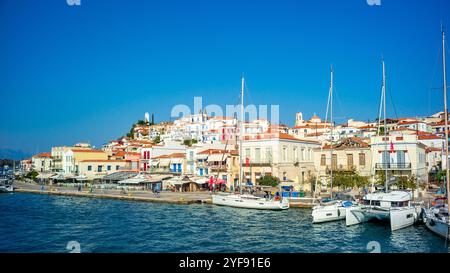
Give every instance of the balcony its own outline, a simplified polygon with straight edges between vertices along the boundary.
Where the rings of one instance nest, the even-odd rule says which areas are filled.
[[[378,170],[387,170],[385,169],[392,170],[407,170],[411,169],[411,163],[377,163],[374,167]]]
[[[247,165],[247,163],[243,162],[242,165],[242,167],[252,166],[253,167],[259,167],[270,166],[274,163],[266,162],[249,162],[251,163]]]

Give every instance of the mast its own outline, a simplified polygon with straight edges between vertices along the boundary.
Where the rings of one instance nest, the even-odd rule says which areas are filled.
[[[449,155],[448,150],[449,146],[448,137],[449,139],[448,128],[448,120],[447,99],[447,92],[446,71],[446,64],[445,37],[445,33],[443,27],[442,28],[442,49],[443,55],[442,53],[443,61],[443,79],[444,101],[444,107],[445,129],[445,144],[446,176],[447,200],[448,204],[448,208],[450,211],[450,180],[449,182],[450,173],[448,155]]]
[[[333,102],[333,68],[331,65],[330,89],[329,93],[330,99],[330,119],[331,123],[330,138],[330,155],[331,157],[330,161],[331,165],[330,172],[330,197],[333,198],[333,150]]]
[[[388,190],[388,167],[390,162],[390,154],[387,154],[387,130],[386,103],[386,82],[385,63],[383,58],[382,63],[383,71],[382,90],[383,101],[384,121],[384,141],[385,151],[384,149],[385,154],[385,158],[389,160],[386,165],[385,168],[385,191],[387,194]],[[389,155],[389,156],[386,156],[386,154]]]
[[[240,194],[242,194],[242,186],[243,174],[243,170],[242,166],[243,162],[242,158],[243,154],[243,145],[242,147],[243,140],[244,120],[244,89],[245,81],[243,76],[242,75],[241,86],[241,117],[240,132],[239,159],[239,184]]]

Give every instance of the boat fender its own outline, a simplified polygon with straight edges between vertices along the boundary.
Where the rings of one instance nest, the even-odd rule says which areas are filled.
[[[340,213],[341,214],[339,209],[338,208],[337,213],[338,217],[340,217]]]
[[[434,220],[431,219],[429,222],[430,227],[431,226],[434,226],[435,224]]]

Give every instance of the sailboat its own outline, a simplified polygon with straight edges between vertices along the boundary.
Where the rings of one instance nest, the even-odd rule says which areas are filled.
[[[312,213],[313,223],[320,223],[340,220],[344,220],[346,216],[346,210],[350,208],[354,204],[349,201],[333,200],[332,201],[320,204],[312,208]],[[329,95],[328,101],[330,109],[330,120],[331,122],[330,139],[330,187],[331,199],[333,199],[333,168],[332,164],[333,152],[333,96],[333,80],[334,72],[332,67],[331,69],[331,75]]]
[[[243,163],[243,146],[242,148],[244,125],[244,90],[245,82],[244,77],[242,77],[241,84],[241,119],[240,123],[239,148],[239,194],[229,193],[220,193],[212,195],[212,204],[231,207],[252,209],[269,210],[282,210],[289,209],[289,198],[280,198],[280,200],[276,200],[269,198],[264,198],[252,195],[253,194],[243,194],[242,189],[243,171],[242,167]]]
[[[385,173],[385,183],[384,192],[376,192],[365,195],[360,202],[360,206],[351,208],[346,213],[346,225],[349,226],[358,224],[372,220],[390,221],[391,230],[393,231],[413,225],[418,218],[420,212],[420,208],[412,206],[412,193],[405,191],[389,191],[388,186],[388,169],[386,166]],[[386,118],[386,87],[385,66],[384,59],[382,62],[383,71],[382,92],[382,105],[384,109],[384,152],[387,153],[388,142]],[[381,107],[380,109],[380,118],[381,116]]]
[[[442,204],[436,205],[428,209],[424,209],[424,221],[427,228],[434,233],[448,240],[450,239],[450,222],[449,218],[450,210],[449,212],[450,206],[450,186],[449,188],[450,183],[449,179],[450,175],[450,170],[448,164],[449,163],[448,158],[449,154],[448,150],[449,146],[448,139],[448,120],[447,97],[446,67],[445,37],[445,33],[443,29],[442,30],[443,72],[444,100],[445,134],[445,149],[446,171],[447,204]]]

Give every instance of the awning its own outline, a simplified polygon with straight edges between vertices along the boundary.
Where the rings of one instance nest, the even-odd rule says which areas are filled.
[[[149,183],[153,182],[149,180],[151,180],[151,177],[146,176],[142,175],[137,175],[137,176],[127,179],[118,182],[119,184],[123,184],[136,185],[144,183]]]
[[[160,159],[159,166],[164,167],[168,167],[170,165],[171,159],[163,158],[164,159]]]
[[[158,166],[160,162],[156,160],[152,160],[151,162],[150,160],[150,166],[154,166],[154,167]]]
[[[75,177],[73,178],[79,181],[83,181],[87,180],[87,176],[83,175],[78,176]]]
[[[209,179],[207,178],[202,178],[198,179],[195,179],[194,182],[198,184],[205,184],[209,182]]]
[[[55,175],[54,173],[41,173],[35,178],[42,179],[48,179]]]
[[[181,164],[183,162],[183,158],[173,158],[170,162],[170,164]]]
[[[208,154],[197,154],[196,159],[199,160],[204,160],[208,158]]]
[[[219,154],[211,154],[210,156],[209,154],[207,161],[210,162],[221,162],[226,160],[227,159],[227,155]]]
[[[282,181],[280,184],[281,187],[286,186],[288,187],[297,185],[299,183],[288,181]]]

